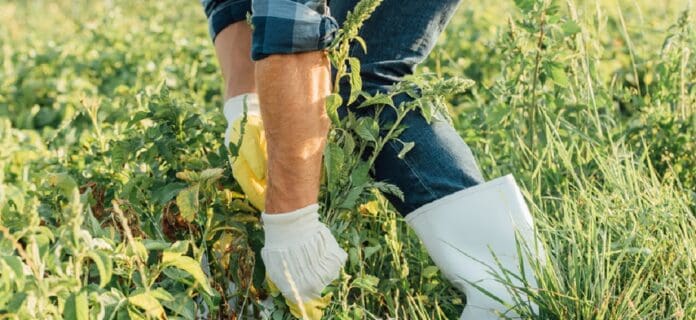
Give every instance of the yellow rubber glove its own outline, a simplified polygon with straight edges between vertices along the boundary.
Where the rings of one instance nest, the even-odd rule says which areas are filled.
[[[229,99],[225,104],[224,112],[229,124],[225,137],[225,145],[229,148],[231,144],[237,146],[238,155],[232,157],[232,173],[253,206],[262,211],[265,209],[266,176],[267,162],[266,142],[263,124],[259,111],[258,99],[255,94],[246,94]],[[245,125],[242,131],[242,121]],[[246,118],[244,115],[246,109]]]
[[[304,313],[302,308],[292,299],[285,298],[285,301],[292,315],[299,319],[320,320],[323,316],[323,311],[331,302],[333,294],[329,293],[320,298],[303,303]],[[267,276],[266,280],[268,284],[270,293],[274,297],[279,296],[280,291],[272,281]]]

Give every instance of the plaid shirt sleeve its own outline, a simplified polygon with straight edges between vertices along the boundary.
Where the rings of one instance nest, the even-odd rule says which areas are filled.
[[[287,54],[322,50],[331,43],[338,28],[336,20],[330,16],[327,0],[252,0],[252,18],[253,29],[252,60],[260,60],[272,54]]]

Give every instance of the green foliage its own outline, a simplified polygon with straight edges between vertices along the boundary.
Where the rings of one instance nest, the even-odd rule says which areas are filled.
[[[372,180],[369,174],[376,156],[389,140],[401,144],[403,156],[415,145],[399,139],[402,116],[417,111],[427,119],[446,114],[473,150],[488,178],[512,172],[522,184],[548,255],[548,264],[533,266],[543,288],[528,292],[540,309],[532,311],[525,300],[513,308],[528,319],[689,319],[696,316],[695,222],[695,165],[696,45],[693,10],[684,1],[619,3],[529,0],[506,3],[464,3],[432,56],[413,77],[384,94],[363,94],[359,61],[349,56],[350,46],[365,46],[357,30],[382,1],[364,0],[353,10],[329,51],[339,81],[351,83],[348,101],[356,107],[340,122],[337,111],[343,100],[337,91],[328,98],[327,110],[333,124],[325,154],[321,200],[323,217],[350,256],[339,281],[328,288],[335,296],[326,318],[357,319],[367,318],[446,319],[457,318],[466,301],[444,279],[416,238],[382,195],[404,196],[397,187]],[[254,318],[289,319],[283,299],[268,292],[259,252],[263,242],[259,216],[231,177],[227,150],[222,146],[221,79],[197,3],[122,1],[0,2],[0,249],[0,317],[27,319]],[[399,93],[413,96],[412,103],[395,105],[392,98]],[[397,121],[382,124],[379,114],[394,111]]]

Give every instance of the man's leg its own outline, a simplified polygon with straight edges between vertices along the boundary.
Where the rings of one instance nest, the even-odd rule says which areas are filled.
[[[225,135],[224,145],[229,148],[234,144],[236,152],[232,152],[232,173],[249,200],[257,208],[263,211],[265,200],[266,176],[266,151],[265,140],[256,91],[254,73],[254,64],[251,58],[251,43],[252,37],[251,28],[245,19],[251,10],[251,0],[204,0],[201,1],[209,23],[209,31],[215,45],[216,52],[221,68],[224,80],[224,102],[223,112],[227,120],[228,125]],[[246,120],[242,129],[242,119]]]
[[[261,104],[261,112],[266,131],[268,158],[268,189],[266,199],[266,209],[262,217],[264,223],[265,243],[261,253],[269,277],[282,292],[295,316],[316,319],[321,317],[321,308],[328,304],[330,297],[321,298],[321,291],[337,277],[347,257],[327,227],[319,221],[318,200],[322,157],[329,125],[325,109],[326,96],[330,93],[330,64],[323,49],[330,41],[337,27],[335,20],[327,15],[326,0],[254,0],[253,5],[253,34],[252,57],[256,62],[256,84]]]
[[[416,143],[414,148],[402,159],[398,156],[402,146],[396,142],[389,143],[376,160],[374,176],[377,180],[389,182],[399,187],[405,193],[405,202],[393,196],[388,198],[401,214],[406,215],[424,205],[448,195],[479,184],[484,181],[471,151],[456,131],[446,120],[435,120],[430,124],[417,112],[412,112],[402,121],[408,127],[399,138],[404,141]],[[386,92],[395,84],[402,81],[405,77],[413,74],[417,65],[425,60],[435,45],[439,36],[456,10],[460,0],[417,1],[413,0],[385,0],[366,22],[360,32],[367,45],[367,53],[357,45],[351,50],[352,55],[360,59],[364,90],[369,93]],[[340,24],[345,20],[347,12],[357,4],[359,0],[332,0],[330,9]],[[383,114],[382,122],[387,123],[396,116],[389,108]],[[395,106],[410,99],[407,95],[396,96]],[[347,93],[350,89],[342,88],[341,93]],[[345,116],[345,110],[339,113]]]
[[[234,23],[220,32],[215,39],[215,49],[225,83],[225,100],[239,95],[256,92],[254,73],[255,68],[254,63],[251,59],[251,45],[252,31],[250,25],[245,21],[240,21]]]
[[[404,192],[405,201],[395,198],[390,199],[422,241],[433,260],[452,284],[466,294],[467,304],[461,319],[489,320],[499,318],[499,314],[515,317],[514,313],[506,310],[517,303],[505,285],[495,280],[490,271],[500,272],[498,264],[510,272],[519,273],[519,262],[524,260],[525,275],[532,287],[536,285],[527,260],[519,257],[516,244],[516,232],[534,250],[534,235],[532,219],[517,185],[511,176],[484,182],[472,153],[453,127],[445,120],[435,118],[430,124],[417,112],[412,112],[404,118],[405,129],[399,138],[403,141],[415,143],[415,147],[401,159],[398,155],[401,150],[400,143],[390,143],[381,152],[375,164],[375,179],[394,183]],[[425,59],[434,46],[439,36],[454,12],[460,0],[419,1],[415,0],[385,0],[364,26],[360,33],[367,44],[367,54],[357,47],[351,52],[363,62],[361,72],[365,90],[371,93],[388,91],[391,86],[413,73],[416,65]],[[358,0],[333,0],[332,10],[340,22]],[[381,121],[386,124],[394,119],[395,113],[388,107]],[[409,101],[410,96],[402,95],[395,99],[395,105]],[[513,280],[513,286],[523,286],[519,281]],[[492,299],[488,294],[496,295],[500,300]]]
[[[246,21],[246,17],[251,11],[251,0],[229,0],[225,1],[201,0],[202,5],[208,19],[210,35],[214,42],[216,53],[221,69],[225,83],[225,100],[240,95],[256,92],[254,76],[254,64],[251,58],[251,45],[252,33],[251,28]]]
[[[320,51],[306,53],[273,55],[257,62],[256,73],[263,120],[265,125],[268,149],[268,184],[266,206],[266,213],[282,213],[302,208],[317,202],[320,184],[321,166],[323,152],[329,127],[329,122],[325,109],[325,97],[330,94],[330,66],[325,53]]]

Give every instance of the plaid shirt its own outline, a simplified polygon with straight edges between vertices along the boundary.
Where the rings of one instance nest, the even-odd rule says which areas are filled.
[[[252,59],[259,60],[272,54],[286,54],[322,50],[330,44],[338,27],[336,20],[330,16],[326,0],[253,0],[252,5],[253,13],[252,18],[253,30]]]

